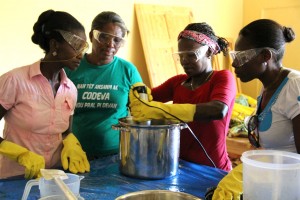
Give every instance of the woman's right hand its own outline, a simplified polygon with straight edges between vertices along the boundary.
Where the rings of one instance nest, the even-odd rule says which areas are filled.
[[[18,163],[23,166],[25,167],[25,176],[23,176],[27,179],[30,179],[35,177],[37,178],[41,177],[40,170],[45,168],[45,162],[44,157],[33,152],[29,151],[28,151],[25,153],[21,154],[18,158]]]
[[[151,94],[151,89],[147,87],[144,83],[139,82],[134,84],[131,87],[131,89],[129,95],[130,102],[132,102],[133,99],[140,98],[140,97],[137,91],[132,89],[136,88],[134,87],[138,87],[142,86],[146,87],[146,91],[148,98],[148,100],[149,102],[153,100],[153,98]]]
[[[30,179],[36,177],[40,177],[40,169],[44,169],[45,167],[45,162],[44,157],[33,152],[17,144],[4,140],[0,143],[0,153],[19,163],[21,165],[25,167],[25,177],[26,179]]]

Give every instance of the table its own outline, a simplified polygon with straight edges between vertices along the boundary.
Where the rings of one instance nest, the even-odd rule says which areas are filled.
[[[251,145],[248,138],[234,137],[227,137],[226,140],[227,147],[227,151],[229,155],[230,158],[240,158],[243,152],[250,150],[252,150]]]
[[[143,190],[167,190],[185,192],[201,198],[204,198],[207,188],[217,185],[220,180],[228,173],[224,171],[216,168],[196,164],[180,160],[178,174],[175,176],[159,180],[149,180],[126,177],[119,172],[119,158],[117,154],[113,156],[107,157],[91,161],[91,173],[80,174],[85,178],[81,180],[80,189],[80,195],[87,200],[112,200],[121,195],[132,192]],[[20,178],[15,180],[0,180],[0,200],[20,200],[22,196],[27,180]],[[40,197],[38,187],[32,187],[28,200],[35,200]]]

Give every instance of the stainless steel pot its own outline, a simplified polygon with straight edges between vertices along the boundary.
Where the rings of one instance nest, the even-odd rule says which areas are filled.
[[[130,118],[119,118],[119,124],[111,126],[114,130],[120,130],[120,165],[119,167],[122,174],[136,178],[155,179],[160,179],[176,175],[178,170],[178,166],[180,142],[180,131],[182,128],[186,128],[185,124],[178,123],[168,120],[150,120],[146,123],[141,123],[134,121]]]
[[[143,190],[145,191],[141,191],[129,193],[118,197],[114,200],[152,200],[156,199],[167,200],[200,200],[202,199],[189,194],[181,192],[176,192],[165,190]]]

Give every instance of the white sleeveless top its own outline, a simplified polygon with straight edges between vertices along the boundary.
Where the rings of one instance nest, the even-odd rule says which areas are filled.
[[[282,82],[273,95],[267,105],[258,116],[258,120],[259,122],[258,127],[260,143],[263,148],[268,149],[278,150],[292,152],[297,153],[294,137],[292,119],[300,114],[300,72],[292,70],[288,75]],[[258,105],[261,103],[261,94],[258,98]]]

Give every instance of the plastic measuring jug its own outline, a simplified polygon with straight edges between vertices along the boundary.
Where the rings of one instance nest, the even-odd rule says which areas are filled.
[[[43,177],[38,180],[30,180],[27,182],[23,193],[22,200],[26,200],[27,199],[30,192],[32,186],[39,186],[40,194],[41,197],[44,197],[56,195],[60,195],[64,196],[64,194],[54,181],[55,180],[46,180]],[[77,197],[80,197],[79,191],[80,189],[80,181],[85,177],[83,176],[79,176],[75,174],[67,173],[68,179],[63,180],[63,181]]]

